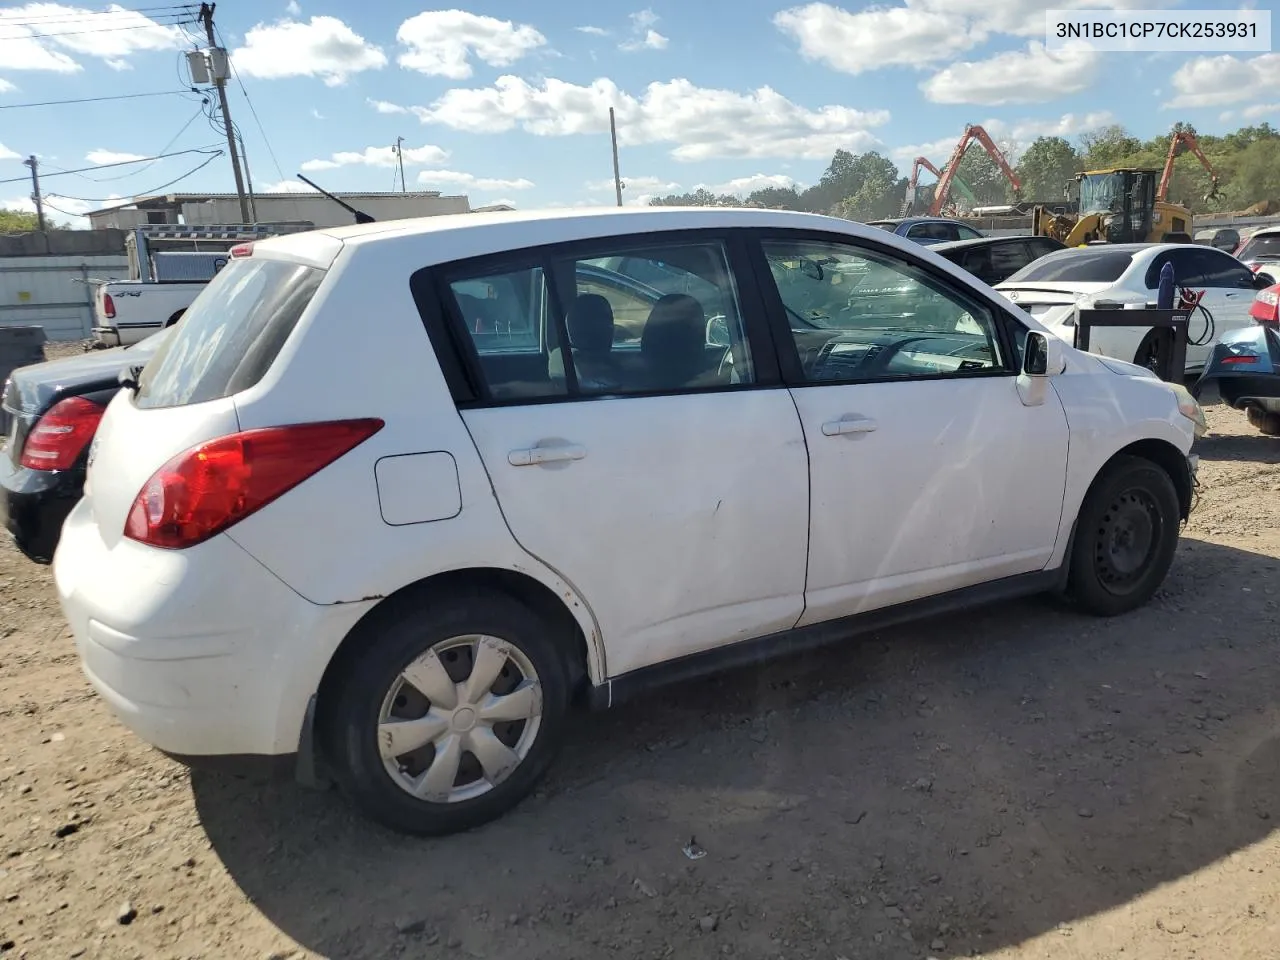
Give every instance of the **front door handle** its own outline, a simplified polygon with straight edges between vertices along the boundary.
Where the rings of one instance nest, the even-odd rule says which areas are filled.
[[[836,436],[862,434],[874,432],[879,425],[872,419],[852,417],[847,417],[841,419],[827,422],[822,425],[822,433],[827,436]]]
[[[509,463],[514,466],[524,466],[545,464],[553,462],[582,460],[586,455],[586,449],[580,445],[574,444],[562,444],[551,446],[539,446],[511,451],[508,456]]]

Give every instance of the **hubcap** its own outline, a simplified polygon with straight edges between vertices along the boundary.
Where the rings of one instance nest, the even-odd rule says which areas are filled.
[[[531,662],[517,647],[502,639],[484,635],[465,635],[441,641],[406,665],[392,684],[380,709],[377,734],[379,750],[386,770],[399,787],[421,800],[438,803],[454,803],[479,797],[505,780],[524,761],[536,738],[541,719],[541,685]]]
[[[1157,549],[1160,538],[1161,524],[1158,507],[1154,500],[1146,491],[1134,489],[1123,492],[1114,500],[1100,520],[1095,539],[1095,563],[1100,582],[1113,593],[1125,593],[1132,589],[1145,573]]]

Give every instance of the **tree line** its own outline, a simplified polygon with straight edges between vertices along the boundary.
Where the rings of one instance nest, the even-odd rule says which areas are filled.
[[[863,221],[895,216],[901,211],[908,182],[891,160],[874,150],[858,155],[839,149],[817,183],[808,187],[768,187],[742,196],[715,193],[705,188],[651,199],[651,206],[744,206],[821,213]],[[1175,164],[1167,199],[1200,214],[1241,210],[1259,202],[1280,198],[1280,131],[1265,123],[1243,127],[1222,136],[1196,135],[1200,146],[1218,176],[1218,197],[1209,200],[1210,175],[1190,152],[1183,150]],[[1188,124],[1178,124],[1169,133],[1144,141],[1131,135],[1122,125],[1110,125],[1081,134],[1074,143],[1063,137],[1039,137],[1016,155],[1014,169],[1022,185],[1021,200],[1028,202],[1062,200],[1066,184],[1079,172],[1117,167],[1163,169],[1174,129],[1192,130]],[[1010,203],[1016,199],[1011,185],[980,145],[971,144],[956,171],[981,206]],[[917,187],[915,212],[927,211],[933,195],[933,183]],[[929,157],[936,164],[946,163],[946,157]],[[953,186],[951,200],[959,199]]]

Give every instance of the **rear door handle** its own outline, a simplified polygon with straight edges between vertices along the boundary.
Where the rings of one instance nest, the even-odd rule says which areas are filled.
[[[564,444],[552,446],[535,447],[511,451],[508,456],[509,463],[514,466],[522,466],[537,465],[554,462],[582,460],[586,455],[585,447],[575,444]]]
[[[827,422],[822,425],[822,433],[827,436],[836,436],[872,433],[877,429],[878,425],[874,420],[865,418],[847,417],[841,419]]]

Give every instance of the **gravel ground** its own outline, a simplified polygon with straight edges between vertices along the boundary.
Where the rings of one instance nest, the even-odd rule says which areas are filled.
[[[467,835],[433,841],[407,840],[360,822],[336,795],[188,772],[144,746],[117,723],[84,683],[46,571],[0,545],[0,956],[39,958],[434,957],[535,958],[953,958],[1275,958],[1280,935],[1275,824],[1280,818],[1280,706],[1276,692],[1280,546],[1280,442],[1255,435],[1239,413],[1213,407],[1211,436],[1199,444],[1204,487],[1167,584],[1149,608],[1111,622],[1086,618],[1048,601],[1027,601],[900,629],[789,662],[681,687],[582,724],[539,793],[501,821]]]

